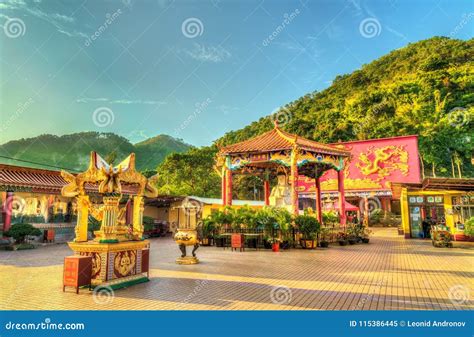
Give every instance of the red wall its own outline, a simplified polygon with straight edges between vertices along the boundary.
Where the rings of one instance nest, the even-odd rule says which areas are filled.
[[[407,136],[340,143],[333,145],[342,145],[351,151],[352,157],[350,162],[346,164],[345,173],[345,191],[390,191],[389,182],[419,183],[421,179],[418,149],[418,140],[416,135],[413,136]],[[321,177],[322,191],[337,191],[337,174],[335,170],[329,170]],[[315,191],[314,182],[307,178],[300,175],[298,187],[300,193],[310,193]]]

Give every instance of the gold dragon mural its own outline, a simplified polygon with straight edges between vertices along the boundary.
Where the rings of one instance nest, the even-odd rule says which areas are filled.
[[[375,174],[378,176],[374,180],[379,181],[390,175],[391,171],[398,170],[406,177],[408,174],[408,153],[403,145],[398,146],[392,145],[383,147],[377,148],[373,146],[368,148],[367,152],[359,154],[358,160],[360,161],[355,164],[362,174],[367,176]]]

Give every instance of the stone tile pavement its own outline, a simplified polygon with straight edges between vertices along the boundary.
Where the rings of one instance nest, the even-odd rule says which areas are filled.
[[[12,252],[0,251],[0,309],[61,310],[196,310],[304,310],[308,309],[327,310],[462,310],[474,308],[470,297],[474,292],[474,246],[468,244],[458,245],[451,249],[434,248],[429,241],[405,240],[397,234],[396,229],[376,229],[370,243],[344,247],[332,246],[328,250],[319,249],[310,251],[297,249],[275,253],[267,250],[238,252],[214,247],[201,247],[197,252],[202,264],[186,266],[178,265],[173,261],[179,254],[177,247],[170,238],[151,239],[151,265],[150,282],[115,291],[113,297],[94,297],[90,291],[83,288],[77,296],[74,291],[62,293],[62,258],[72,253],[66,245],[51,245],[33,250]]]

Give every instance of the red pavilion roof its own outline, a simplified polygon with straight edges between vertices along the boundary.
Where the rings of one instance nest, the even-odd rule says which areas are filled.
[[[220,154],[232,154],[254,152],[271,152],[285,150],[291,150],[295,144],[301,149],[313,152],[342,156],[350,156],[350,151],[346,150],[335,145],[330,145],[324,144],[314,141],[295,135],[283,131],[276,126],[274,129],[263,134],[245,141],[223,147],[220,151]]]

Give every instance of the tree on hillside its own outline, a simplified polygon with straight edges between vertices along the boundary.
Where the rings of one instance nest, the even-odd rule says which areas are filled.
[[[205,197],[220,197],[221,181],[218,175],[214,170],[214,161],[217,148],[213,147],[204,147],[200,149],[194,148],[184,153],[176,153],[169,155],[161,165],[157,169],[159,176],[157,182],[158,189],[160,194],[175,195],[193,195]]]

